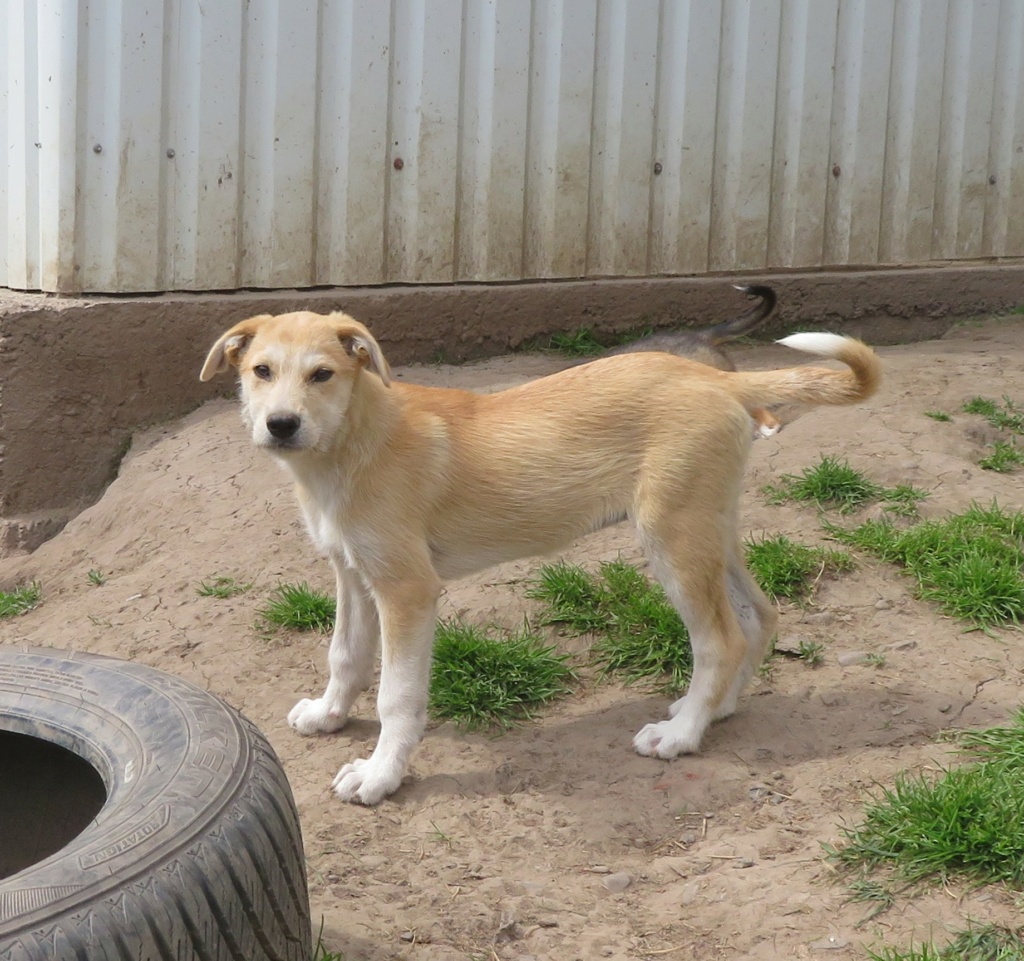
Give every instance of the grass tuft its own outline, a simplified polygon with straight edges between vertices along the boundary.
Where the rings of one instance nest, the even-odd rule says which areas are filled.
[[[895,488],[883,489],[881,496],[885,510],[892,514],[907,517],[917,516],[917,505],[929,496],[927,492],[908,484],[898,484]]]
[[[587,357],[601,355],[607,348],[599,342],[590,328],[581,328],[573,332],[565,333],[556,333],[550,338],[549,349],[573,357]]]
[[[977,396],[966,400],[961,409],[966,413],[980,415],[994,428],[1011,433],[1010,440],[997,441],[991,445],[992,453],[977,462],[982,469],[1003,473],[1009,473],[1024,464],[1024,452],[1015,442],[1015,436],[1024,436],[1024,412],[1008,397],[1004,396],[1002,405],[989,398]]]
[[[928,417],[939,422],[951,422],[952,418],[949,413],[937,410],[924,411],[924,416]]]
[[[602,675],[616,675],[627,683],[645,682],[672,695],[682,690],[690,679],[693,663],[687,628],[659,585],[650,581],[640,570],[622,560],[602,564],[596,574],[575,565],[559,562],[541,567],[527,591],[528,596],[543,601],[542,623],[563,625],[571,634],[595,636],[589,656]],[[753,574],[768,595],[775,598],[805,598],[824,571],[835,572],[848,570],[854,565],[847,552],[804,546],[781,535],[747,543],[747,558]],[[799,653],[810,667],[822,662],[822,649],[819,644]]]
[[[430,691],[430,711],[434,717],[449,719],[470,728],[494,726],[506,728],[516,721],[529,717],[534,709],[568,692],[575,675],[567,663],[567,656],[558,654],[538,637],[526,630],[503,638],[490,636],[478,627],[455,621],[440,621],[437,628]]]
[[[607,591],[600,581],[581,567],[560,561],[541,567],[527,591],[527,596],[544,601],[547,605],[543,615],[544,623],[565,625],[574,635],[597,632],[607,628],[610,620],[607,599]]]
[[[226,599],[244,593],[253,586],[249,583],[240,583],[232,577],[215,575],[211,579],[201,582],[196,591],[199,596],[215,597],[221,599]]]
[[[880,953],[869,950],[868,956],[871,961],[1024,961],[1024,929],[1015,930],[994,924],[985,924],[971,927],[960,933],[948,944],[940,948],[928,943],[906,949],[884,948]]]
[[[601,355],[611,348],[637,341],[652,334],[654,330],[649,326],[643,326],[615,334],[604,334],[600,339],[590,327],[579,328],[573,331],[556,333],[548,339],[547,346],[540,349],[558,353],[575,358],[595,357]],[[528,345],[526,349],[537,349]]]
[[[0,618],[15,616],[26,612],[36,607],[41,599],[41,586],[37,581],[8,591],[0,591]]]
[[[1024,961],[1024,927],[1014,930],[994,924],[984,924],[961,932],[951,943],[941,950],[940,955],[944,961]]]
[[[1024,412],[1008,397],[1004,396],[1002,406],[992,399],[976,396],[966,401],[961,408],[964,413],[981,415],[992,427],[1002,430],[1007,430],[1015,434],[1024,435]]]
[[[806,469],[799,475],[783,475],[777,485],[767,485],[763,490],[773,505],[792,500],[813,502],[820,507],[836,507],[845,513],[879,498],[882,488],[851,467],[848,462],[824,455],[818,465]]]
[[[781,475],[778,484],[767,485],[761,489],[771,504],[780,504],[789,501],[813,502],[820,508],[836,508],[842,513],[847,513],[874,502],[883,501],[887,511],[903,515],[916,514],[916,504],[928,496],[927,492],[905,484],[889,489],[872,481],[844,460],[824,455],[818,464],[805,470],[799,475]]]
[[[978,464],[983,469],[1003,473],[1008,473],[1013,471],[1024,463],[1024,452],[1012,442],[998,441],[992,445],[992,454],[979,460]]]
[[[335,600],[325,593],[311,589],[306,583],[297,585],[287,584],[280,584],[273,590],[264,607],[258,611],[259,617],[269,626],[301,630],[313,630],[325,633],[333,628],[335,616]]]
[[[987,419],[995,417],[998,412],[998,406],[996,402],[988,398],[976,396],[964,402],[961,409],[965,413],[981,415]]]
[[[660,691],[678,692],[687,684],[692,671],[692,654],[685,626],[659,586],[651,582],[636,568],[622,560],[601,564],[598,574],[593,575],[576,566],[559,563],[542,567],[528,591],[528,596],[545,601],[544,622],[564,624],[573,634],[596,634],[590,657],[603,674],[615,674],[627,682],[653,682]]]
[[[345,961],[344,954],[329,951],[323,943],[324,918],[321,916],[320,930],[319,931],[312,961]]]
[[[806,666],[813,668],[819,667],[824,662],[824,645],[819,642],[805,639],[801,639],[798,646],[797,656],[804,662]]]
[[[809,595],[819,577],[826,572],[833,573],[850,570],[853,566],[852,558],[846,552],[806,546],[795,542],[782,534],[771,537],[764,537],[759,540],[749,540],[746,545],[746,559],[752,573],[766,594],[774,600],[783,599],[803,599]]]
[[[898,529],[888,520],[871,520],[849,531],[828,523],[825,528],[840,542],[869,551],[882,559],[902,566],[917,581],[919,597],[938,603],[943,612],[982,629],[1024,623],[1024,513],[1007,513],[994,504],[987,509],[975,504],[965,512],[939,520],[923,522],[906,529]]]
[[[844,832],[845,843],[830,852],[832,858],[846,868],[858,867],[870,871],[882,866],[909,883],[957,875],[978,883],[1004,882],[1020,887],[1024,880],[1024,710],[1019,711],[1009,727],[963,734],[960,746],[976,758],[973,762],[945,770],[937,777],[906,773],[897,777],[892,788],[883,788],[867,807],[863,824]]]
[[[854,926],[858,928],[889,910],[896,902],[896,895],[890,886],[874,879],[864,877],[854,879],[848,884],[850,892],[849,901],[853,903],[860,903],[870,905],[869,913]]]
[[[889,886],[876,880],[867,878],[857,878],[852,881],[849,886],[851,894],[849,900],[853,903],[869,903],[887,908],[895,904],[895,894]]]
[[[314,956],[313,961],[345,961],[344,954],[332,952],[323,947],[322,943],[318,943]]]

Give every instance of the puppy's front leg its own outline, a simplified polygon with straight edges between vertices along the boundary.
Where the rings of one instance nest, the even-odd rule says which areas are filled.
[[[372,682],[374,661],[380,630],[376,607],[367,586],[355,570],[345,565],[342,559],[332,557],[331,562],[336,574],[337,592],[336,621],[328,653],[329,679],[324,695],[319,698],[304,698],[289,712],[287,721],[299,734],[306,736],[337,731],[345,724],[353,702]]]
[[[382,655],[378,708],[381,730],[377,745],[370,758],[356,760],[342,767],[334,781],[334,791],[342,799],[372,806],[399,788],[411,754],[421,739],[426,725],[432,650],[440,583],[432,577],[397,583],[393,581],[373,586],[381,619]]]

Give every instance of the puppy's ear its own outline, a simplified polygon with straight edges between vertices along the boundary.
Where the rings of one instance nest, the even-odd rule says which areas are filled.
[[[216,375],[224,372],[231,366],[237,367],[242,354],[261,325],[271,319],[271,315],[259,315],[242,321],[231,328],[220,337],[210,350],[200,373],[200,380],[206,382]]]
[[[339,339],[346,352],[360,365],[376,373],[386,387],[391,387],[390,368],[376,340],[363,325],[344,314],[336,314],[331,317],[335,322]]]

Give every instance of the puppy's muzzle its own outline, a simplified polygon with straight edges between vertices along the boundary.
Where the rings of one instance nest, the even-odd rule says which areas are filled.
[[[281,441],[287,441],[292,439],[298,432],[301,422],[300,418],[293,414],[276,414],[268,416],[266,422],[267,430],[274,439]]]

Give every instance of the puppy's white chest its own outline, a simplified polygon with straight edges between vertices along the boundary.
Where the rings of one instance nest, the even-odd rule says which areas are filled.
[[[323,553],[336,556],[349,554],[341,527],[336,517],[332,513],[314,508],[309,508],[304,511],[306,525],[310,536],[317,548]]]

